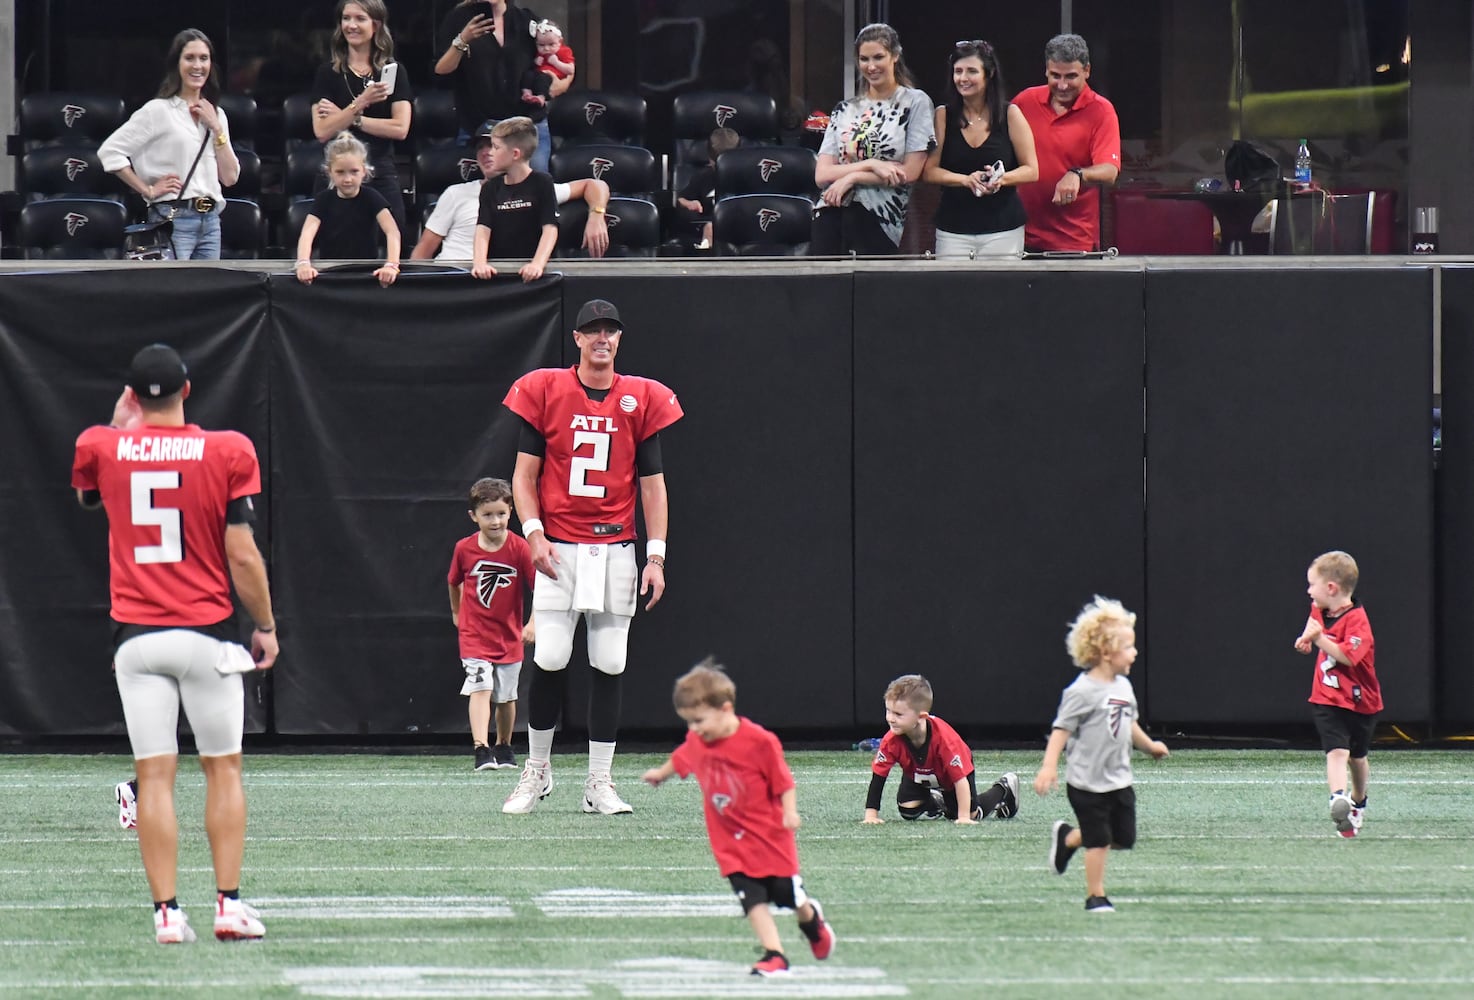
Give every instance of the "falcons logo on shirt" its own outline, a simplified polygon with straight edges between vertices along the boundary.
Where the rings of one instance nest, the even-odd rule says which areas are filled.
[[[758,164],[762,181],[766,183],[770,181],[772,176],[782,168],[782,164],[776,160],[768,158],[763,158]]]
[[[727,105],[718,105],[713,108],[714,117],[718,127],[725,127],[727,123],[737,112],[735,108]]]
[[[85,108],[72,104],[66,104],[61,111],[66,127],[71,128],[79,118],[87,113]]]
[[[75,181],[78,175],[82,172],[86,170],[88,165],[86,161],[73,157],[68,157],[63,164],[68,181]]]
[[[711,797],[712,804],[719,814],[723,813],[726,807],[730,805],[732,801],[732,797],[728,795],[720,793],[714,793]]]
[[[954,755],[948,763],[948,767],[958,768],[962,768],[962,763],[960,755]]]
[[[1119,699],[1109,699],[1107,703],[1108,711],[1108,725],[1113,738],[1119,735],[1122,722],[1126,717],[1131,702]]]
[[[68,236],[75,236],[78,230],[88,224],[89,220],[87,216],[74,212],[68,212],[63,218]]]
[[[587,102],[584,106],[584,114],[586,123],[592,126],[596,121],[607,109],[605,105],[595,102]]]
[[[489,608],[497,590],[514,585],[518,573],[514,567],[486,560],[479,560],[471,571],[477,581],[477,598],[483,606]]]
[[[480,176],[480,170],[478,162],[474,159],[470,158],[461,158],[457,164],[459,173],[463,181],[469,181],[476,177]]]
[[[764,233],[768,230],[772,223],[778,220],[782,217],[780,212],[770,208],[761,208],[757,213],[757,217],[760,228]]]

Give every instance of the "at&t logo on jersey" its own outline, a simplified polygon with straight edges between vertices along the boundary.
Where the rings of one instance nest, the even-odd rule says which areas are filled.
[[[514,567],[488,560],[479,560],[471,571],[477,582],[477,598],[483,607],[489,608],[497,590],[513,585],[517,577],[517,571]]]

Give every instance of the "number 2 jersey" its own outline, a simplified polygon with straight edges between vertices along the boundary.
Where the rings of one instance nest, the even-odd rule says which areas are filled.
[[[636,445],[679,420],[684,414],[673,391],[655,380],[617,374],[602,402],[589,399],[575,368],[537,369],[516,380],[503,403],[544,437],[546,448],[538,484],[538,499],[546,536],[566,542],[601,543],[628,541],[635,538],[634,518],[637,494]],[[595,525],[610,526],[596,532]]]
[[[1337,617],[1327,620],[1321,610],[1312,603],[1310,615],[1322,624],[1325,636],[1340,647],[1351,662],[1349,666],[1340,664],[1328,654],[1313,645],[1316,667],[1309,702],[1339,707],[1362,714],[1373,714],[1381,711],[1383,704],[1375,668],[1375,645],[1368,617],[1358,601]]]
[[[146,625],[201,626],[219,623],[233,614],[224,540],[228,503],[260,493],[260,471],[251,440],[236,431],[207,431],[192,424],[181,426],[143,426],[129,430],[97,425],[84,431],[77,439],[72,479],[74,489],[99,492],[109,523],[111,618],[122,623]]]

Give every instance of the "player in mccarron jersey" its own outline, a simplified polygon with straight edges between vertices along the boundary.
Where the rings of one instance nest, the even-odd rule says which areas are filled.
[[[453,623],[458,628],[461,662],[467,676],[460,693],[467,697],[475,770],[517,767],[511,744],[524,645],[533,642],[534,626],[525,622],[525,597],[531,590],[534,573],[527,543],[507,529],[511,515],[511,487],[504,479],[482,478],[469,489],[469,515],[479,530],[455,545],[448,575],[449,596]],[[488,746],[493,698],[495,702],[495,745]]]
[[[265,931],[255,911],[238,898],[247,818],[241,774],[244,695],[240,670],[271,668],[279,652],[267,575],[252,533],[253,496],[261,490],[259,465],[251,441],[235,431],[207,431],[185,422],[184,403],[191,390],[184,362],[172,348],[157,343],[136,353],[110,425],[88,428],[77,440],[71,481],[84,508],[104,507],[109,523],[111,617],[114,623],[114,668],[137,772],[137,830],[143,865],[154,902],[154,926],[158,943],[183,943],[196,939],[176,896],[178,827],[173,792],[178,763],[177,718],[181,703],[192,728],[206,782],[205,823],[217,885],[214,930],[220,940],[262,938]],[[256,625],[251,638],[251,663],[235,639],[231,584]]]
[[[522,420],[513,483],[514,501],[537,573],[532,611],[537,639],[529,694],[528,761],[503,812],[526,813],[552,790],[551,748],[567,685],[566,671],[579,618],[585,618],[591,677],[588,711],[589,760],[582,807],[585,812],[609,815],[633,811],[616,792],[611,775],[620,711],[621,677],[626,666],[628,632],[639,595],[649,595],[646,610],[653,608],[663,595],[668,509],[659,433],[684,415],[673,391],[655,380],[618,374],[613,367],[624,329],[617,307],[597,298],[580,307],[572,334],[581,356],[572,368],[535,370],[516,380],[503,403]],[[645,514],[646,564],[637,574],[634,520],[637,492]]]

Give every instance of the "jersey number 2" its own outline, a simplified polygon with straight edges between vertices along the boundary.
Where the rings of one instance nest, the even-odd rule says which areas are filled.
[[[153,506],[153,494],[155,490],[179,489],[180,473],[176,471],[134,471],[130,478],[132,523],[136,526],[157,526],[160,532],[160,544],[134,547],[134,559],[137,564],[175,563],[183,560],[182,517],[179,509]]]
[[[607,472],[609,468],[610,436],[606,433],[578,431],[574,433],[573,446],[575,453],[584,445],[592,445],[592,454],[585,456],[574,454],[571,461],[568,494],[573,497],[604,498],[607,490],[604,486],[588,483],[586,477],[589,472]]]

